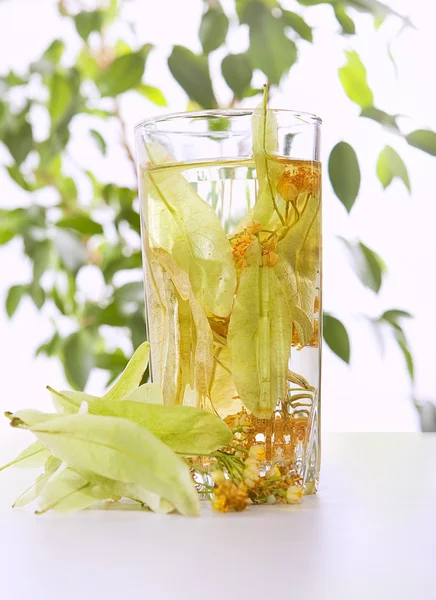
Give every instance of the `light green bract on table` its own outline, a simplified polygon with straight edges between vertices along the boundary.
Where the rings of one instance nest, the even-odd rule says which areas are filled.
[[[163,406],[160,387],[154,384],[139,385],[148,363],[149,345],[146,341],[136,351],[121,377],[102,398],[78,392],[58,392],[50,388],[57,413],[47,414],[34,410],[25,410],[6,414],[14,428],[30,430],[38,439],[17,457],[0,469],[15,466],[30,468],[45,465],[44,473],[13,504],[18,507],[37,500],[40,514],[51,509],[67,512],[90,507],[107,500],[118,501],[125,497],[156,512],[166,513],[176,509],[183,515],[195,516],[199,514],[199,497],[185,456],[207,455],[227,445],[232,440],[232,432],[219,417],[196,408],[180,406]]]

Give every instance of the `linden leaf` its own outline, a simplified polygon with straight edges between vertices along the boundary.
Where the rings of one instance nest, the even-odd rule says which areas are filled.
[[[16,499],[12,505],[12,508],[17,508],[25,506],[30,503],[34,501],[38,498],[50,479],[51,474],[44,473],[38,476],[35,482]]]
[[[154,254],[173,282],[178,295],[178,315],[180,335],[180,341],[178,353],[180,357],[182,378],[181,385],[182,393],[191,379],[190,375],[192,366],[195,386],[198,397],[195,406],[202,406],[208,391],[212,364],[213,336],[204,309],[197,300],[193,292],[188,276],[172,259],[170,255],[163,251],[156,250]],[[182,377],[185,372],[187,377]]]
[[[123,398],[134,391],[140,384],[144,373],[147,367],[150,353],[150,344],[147,342],[143,342],[136,350],[123,372],[113,386],[108,390],[102,398],[106,400]]]
[[[345,326],[337,319],[331,315],[324,313],[323,318],[323,333],[325,342],[335,354],[348,364],[350,361],[350,340]]]
[[[31,409],[21,410],[14,413],[6,413],[6,417],[10,418],[12,427],[21,427],[24,423],[29,427],[48,421],[58,418],[58,414],[51,414]]]
[[[202,45],[204,54],[208,54],[221,46],[225,41],[229,26],[229,20],[219,4],[217,6],[209,8],[206,13],[203,14],[199,32],[200,41]]]
[[[171,503],[157,495],[137,485],[124,483],[106,478],[89,471],[80,471],[80,474],[89,482],[98,487],[99,491],[102,491],[106,499],[113,499],[126,498],[145,505],[154,512],[162,514],[167,514],[173,511],[174,507]]]
[[[276,190],[275,183],[283,167],[270,158],[277,153],[278,145],[278,141],[277,120],[273,111],[267,109],[268,88],[265,85],[263,101],[254,111],[252,117],[252,135],[253,155],[255,160],[258,185],[258,192],[252,219],[259,221],[265,228],[268,224],[274,214]]]
[[[357,53],[353,51],[345,51],[347,61],[345,65],[339,69],[339,77],[345,92],[352,101],[356,103],[362,108],[371,107],[374,102],[373,94],[367,82],[367,74],[366,69]]]
[[[106,498],[106,494],[102,489],[95,486],[85,478],[71,468],[67,468],[52,479],[43,489],[39,503],[39,510],[36,514],[42,514],[50,510],[56,510],[57,512],[68,513],[78,510],[87,508]]]
[[[49,386],[46,387],[50,392],[53,404],[57,413],[64,414],[75,414],[79,409],[82,403],[82,402],[97,398],[97,397],[77,391],[65,391],[67,390],[59,391],[55,390]]]
[[[378,293],[382,285],[384,276],[387,269],[385,264],[381,257],[374,251],[361,242],[351,242],[343,238],[339,237],[346,247],[349,255],[353,269],[363,284]]]
[[[415,130],[407,135],[405,138],[408,143],[412,146],[417,148],[433,156],[436,156],[436,132],[429,130]]]
[[[397,152],[390,146],[387,146],[380,152],[377,164],[377,175],[385,190],[390,185],[395,177],[402,180],[410,194],[411,188],[409,176],[407,168],[404,162]]]
[[[253,69],[248,57],[244,52],[240,54],[228,54],[223,60],[221,64],[221,68],[223,76],[227,84],[234,93],[237,98],[243,98],[245,93],[249,88],[253,75]]]
[[[32,502],[38,498],[43,491],[53,475],[61,465],[61,461],[51,456],[50,455],[45,464],[45,472],[39,476],[37,478],[33,485],[31,486],[16,499],[12,506],[14,508],[22,507]]]
[[[145,213],[149,242],[151,249],[159,248],[168,252],[181,269],[187,273],[195,296],[205,310],[218,316],[227,316],[231,310],[236,282],[236,277],[230,245],[213,208],[197,195],[188,181],[174,167],[160,170],[144,170],[144,181],[148,195],[148,204]],[[159,143],[145,144],[149,159],[154,166],[161,166],[175,161]]]
[[[234,383],[231,370],[232,366],[228,347],[221,344],[216,344],[214,351],[214,363],[211,375],[211,380],[209,396],[213,407],[223,419],[229,415],[239,413],[242,409],[242,404]]]
[[[161,514],[167,514],[174,510],[174,506],[167,500],[145,489],[138,485],[134,485],[130,483],[124,483],[120,481],[114,481],[88,471],[80,471],[80,474],[84,476],[88,481],[97,486],[103,491],[107,499],[128,498],[145,505],[154,512]]]
[[[336,195],[343,204],[348,212],[352,209],[359,192],[361,180],[361,174],[358,159],[355,151],[351,145],[346,142],[340,141],[332,150],[330,154],[328,166],[329,175],[331,183]]]
[[[114,97],[127,91],[136,88],[141,82],[145,67],[145,64],[148,54],[152,48],[151,44],[146,44],[139,52],[130,52],[117,57],[106,69],[99,73],[96,82],[102,96],[107,96]]]
[[[275,270],[288,305],[291,319],[298,332],[300,342],[302,346],[308,343],[313,333],[314,325],[314,302],[316,293],[317,277],[320,259],[320,230],[321,226],[320,207],[320,195],[310,196],[305,195],[307,201],[300,217],[282,240],[278,242],[276,251],[280,259]]]
[[[184,90],[190,99],[199,105],[204,108],[217,108],[217,103],[212,84],[209,68],[209,64],[206,56],[194,54],[191,50],[179,45],[175,45],[168,59],[168,66],[171,73],[174,78]]]
[[[163,392],[165,404],[177,404],[181,391],[181,384],[180,329],[178,319],[178,305],[177,292],[172,282],[158,261],[150,254],[147,261],[147,301],[149,337],[152,348],[152,362],[151,366],[153,381],[158,383]]]
[[[164,403],[163,402],[162,391],[160,387],[157,383],[147,383],[140,386],[128,395],[119,400],[127,401],[141,402],[149,404],[156,404],[160,405]]]
[[[218,416],[197,408],[186,406],[169,406],[149,404],[127,400],[115,401],[106,401],[102,399],[94,402],[90,407],[90,412],[99,415],[121,417],[132,421],[144,427],[177,453],[186,455],[193,454],[208,454],[228,444],[232,438],[232,432]]]
[[[286,398],[286,377],[292,338],[289,309],[279,281],[273,268],[262,265],[261,247],[256,238],[246,253],[247,265],[241,272],[240,281],[229,326],[228,337],[228,344],[232,362],[232,372],[237,391],[247,409],[260,418],[270,417],[278,400]]]
[[[117,381],[106,393],[102,398],[109,399],[121,399],[135,392],[138,388],[148,364],[150,350],[150,346],[148,342],[144,342],[137,349]],[[99,398],[98,397],[78,391],[58,391],[48,386],[47,387],[51,394],[53,403],[57,412],[63,414],[76,414],[83,402],[90,403]],[[142,392],[144,396],[144,401],[160,402],[160,397],[157,389],[154,387],[146,392]],[[146,395],[149,399],[145,399]]]
[[[245,18],[249,26],[249,54],[253,67],[261,70],[266,75],[268,82],[278,86],[284,74],[288,72],[297,59],[298,53],[296,44],[286,36],[284,29],[287,24],[283,19],[279,19],[272,15],[270,8],[265,6],[264,2],[249,2],[245,14]]]
[[[44,464],[50,453],[38,440],[32,444],[19,454],[15,459],[0,467],[0,471],[1,471],[11,466],[22,468],[38,468]]]
[[[85,414],[79,414],[60,417],[31,426],[23,419],[26,428],[30,429],[35,435],[53,454],[73,468],[89,470],[107,478],[140,486],[170,501],[181,514],[197,515],[199,511],[199,503],[195,487],[192,481],[189,469],[185,462],[168,447],[143,427],[123,418]]]

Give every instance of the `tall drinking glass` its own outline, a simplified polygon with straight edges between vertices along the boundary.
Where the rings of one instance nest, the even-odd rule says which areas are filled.
[[[314,493],[318,486],[320,451],[321,288],[321,210],[320,119],[308,113],[261,108],[254,110],[213,110],[169,115],[144,121],[136,127],[137,153],[144,261],[148,336],[151,346],[151,378],[162,387],[164,403],[194,406],[216,413],[235,431],[235,440],[242,454],[255,444],[264,448],[263,475],[276,466],[303,487],[304,493]],[[212,467],[209,459],[202,464],[202,469]]]

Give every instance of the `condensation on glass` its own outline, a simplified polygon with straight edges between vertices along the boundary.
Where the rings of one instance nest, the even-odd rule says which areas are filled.
[[[287,468],[303,484],[305,493],[316,492],[319,475],[320,449],[321,292],[321,166],[319,162],[321,120],[311,114],[282,110],[268,110],[268,119],[248,109],[177,114],[145,121],[136,127],[136,134],[145,278],[148,335],[151,345],[151,378],[161,385],[165,403],[195,406],[218,413],[235,431],[241,448],[249,449],[254,443],[265,445],[265,471],[276,465]]]

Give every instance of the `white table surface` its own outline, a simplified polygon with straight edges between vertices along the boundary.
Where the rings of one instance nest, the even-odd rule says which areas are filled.
[[[321,490],[318,495],[306,499],[301,506],[253,507],[243,514],[214,515],[206,506],[200,519],[177,516],[160,516],[143,512],[88,511],[68,516],[50,514],[35,516],[30,508],[12,511],[9,504],[30,480],[31,473],[12,468],[0,475],[0,599],[5,600],[137,600],[217,600],[298,599],[345,600],[436,599],[436,434],[328,434],[324,440]],[[0,462],[9,460],[23,438],[6,434],[0,441]]]

